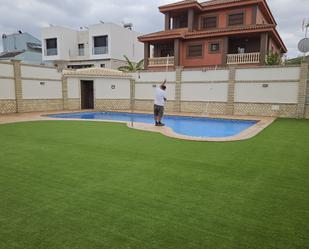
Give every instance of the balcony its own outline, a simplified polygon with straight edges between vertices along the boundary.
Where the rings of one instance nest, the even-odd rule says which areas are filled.
[[[174,57],[158,57],[154,58],[149,58],[148,65],[150,67],[159,67],[170,66],[174,66]]]
[[[89,56],[89,50],[86,48],[77,48],[75,49],[69,49],[69,53],[70,59],[74,60],[87,59]]]
[[[57,48],[49,48],[45,50],[45,55],[48,56],[54,56],[58,54],[57,52]]]
[[[254,52],[256,53],[248,53],[232,54],[228,54],[227,57],[227,63],[228,65],[239,64],[256,64],[260,63],[260,53],[258,52]]]
[[[94,47],[93,50],[93,54],[95,55],[108,54],[108,47],[106,46],[102,47]]]

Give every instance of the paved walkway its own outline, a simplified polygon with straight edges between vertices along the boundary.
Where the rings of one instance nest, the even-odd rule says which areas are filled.
[[[200,138],[187,136],[176,133],[169,127],[155,127],[154,125],[142,123],[134,123],[132,127],[131,122],[114,121],[104,120],[93,120],[71,119],[70,120],[82,121],[93,122],[117,122],[126,123],[129,128],[153,132],[158,132],[170,137],[187,140],[196,141],[212,141],[217,142],[236,141],[249,139],[253,137],[259,133],[264,129],[270,125],[275,119],[274,117],[243,116],[221,115],[207,115],[207,117],[214,118],[234,119],[239,120],[255,120],[260,121],[254,125],[240,133],[234,136],[219,138]],[[49,120],[60,120],[64,121],[65,119],[52,118],[45,116],[49,114],[70,113],[79,112],[81,111],[50,111],[48,112],[19,113],[14,114],[0,115],[0,124],[6,124],[20,122],[36,121]],[[205,115],[201,115],[190,113],[170,113],[172,112],[166,114],[174,115],[187,116],[202,117],[206,117]],[[150,113],[148,112],[137,112],[140,113]]]

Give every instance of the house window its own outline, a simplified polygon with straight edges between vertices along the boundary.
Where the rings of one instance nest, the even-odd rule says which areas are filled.
[[[217,18],[216,16],[213,16],[209,17],[205,17],[201,20],[203,20],[202,23],[202,28],[205,29],[212,28],[216,28],[217,26]]]
[[[107,54],[108,52],[108,36],[95,36],[97,37],[93,37],[93,43],[94,45],[93,54]]]
[[[238,13],[234,14],[230,14],[228,17],[228,24],[229,26],[240,25],[244,24],[244,13]]]
[[[216,53],[214,52],[219,52],[220,48],[220,44],[218,42],[216,43],[210,43],[210,52]]]
[[[84,56],[84,44],[78,44],[78,48],[79,56]]]
[[[105,64],[101,64],[100,66],[101,68],[105,68]]]
[[[49,39],[46,39],[46,53],[44,53],[48,56],[58,55],[57,54],[57,38],[53,38]]]
[[[203,45],[201,44],[196,44],[192,45],[189,45],[187,48],[187,57],[202,57],[203,55]]]

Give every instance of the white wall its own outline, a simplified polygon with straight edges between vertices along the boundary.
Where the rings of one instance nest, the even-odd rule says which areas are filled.
[[[228,91],[228,83],[187,83],[189,84],[184,83],[183,85],[182,83],[181,94],[181,99],[184,101],[206,101],[221,102],[225,102],[227,101]]]
[[[0,78],[1,76],[6,77],[14,77],[14,69],[12,64],[5,64],[0,62]]]
[[[105,79],[101,78],[103,79],[96,79],[94,80],[95,88],[95,98],[98,99],[130,99],[130,80],[128,79]],[[113,85],[115,85],[115,89],[110,88]]]
[[[160,85],[158,84],[143,83],[139,83],[135,85],[135,99],[146,100],[153,100],[155,96],[156,87],[158,86]],[[171,84],[167,84],[167,99],[170,100],[175,100],[175,88],[176,84],[170,83]],[[156,86],[155,88],[154,85]]]
[[[236,80],[239,81],[243,81],[250,80],[248,81],[261,80],[267,81],[276,80],[299,80],[300,76],[300,67],[282,67],[278,68],[263,68],[241,69],[237,69],[236,72]]]
[[[50,79],[61,80],[62,74],[58,72],[56,68],[37,67],[28,66],[22,65],[21,68],[21,72],[22,78],[33,78],[46,79]]]
[[[298,83],[268,83],[268,87],[263,87],[263,83],[237,83],[235,86],[235,102],[239,102],[262,103],[280,103],[293,104],[298,102]]]
[[[80,80],[77,78],[68,78],[67,82],[68,88],[68,98],[80,98]]]
[[[0,99],[15,99],[15,81],[12,79],[1,79],[0,77]]]
[[[70,58],[70,49],[75,49],[77,46],[77,31],[68,28],[62,27],[47,27],[42,29],[42,38],[43,57],[43,61],[67,60],[71,59]],[[45,54],[46,48],[46,44],[45,40],[51,38],[57,38],[57,42],[58,54],[54,56],[46,56]]]
[[[22,86],[23,98],[26,99],[61,99],[62,97],[62,82],[60,81],[44,81],[44,85],[41,85],[39,80],[22,80]]]
[[[167,79],[168,82],[175,82],[176,80],[176,72],[174,71],[170,72],[140,72],[139,74],[137,73],[132,74],[133,78],[138,82],[163,82],[164,79]],[[141,77],[138,77],[139,76]]]
[[[124,60],[124,55],[125,55],[131,60],[135,62],[137,62],[143,59],[144,55],[144,47],[143,43],[139,42],[137,38],[137,37],[141,35],[141,33],[126,29],[121,26],[113,24],[109,24],[111,27],[110,31],[111,37],[110,41],[111,43],[111,58],[120,60]]]
[[[182,74],[182,81],[187,81],[191,82],[198,81],[228,81],[229,77],[229,71],[227,70],[207,70],[205,71],[195,70],[193,71],[183,71]]]

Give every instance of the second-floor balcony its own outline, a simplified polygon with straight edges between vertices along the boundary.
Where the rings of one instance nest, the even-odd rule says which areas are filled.
[[[246,53],[232,54],[228,54],[227,57],[227,63],[228,65],[239,64],[256,64],[260,63],[260,52],[256,52],[254,53]]]
[[[149,58],[148,61],[148,66],[151,67],[163,67],[174,66],[174,57],[158,57],[154,58]]]
[[[108,54],[108,47],[106,46],[102,47],[94,47],[93,50],[93,54],[96,55]]]
[[[45,49],[45,53],[44,51],[45,56],[53,56],[58,55],[58,49],[56,48],[49,48]]]
[[[69,54],[70,58],[74,60],[74,59],[78,60],[79,59],[87,59],[85,58],[89,57],[89,52],[87,48],[77,48],[75,49],[69,49]]]

